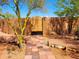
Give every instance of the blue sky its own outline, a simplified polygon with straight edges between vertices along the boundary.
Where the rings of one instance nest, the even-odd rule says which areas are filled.
[[[36,11],[32,12],[31,16],[53,16],[53,17],[57,16],[53,13],[56,11],[56,8],[54,4],[55,4],[55,0],[47,0],[46,3],[45,10],[43,11],[44,10],[40,11],[41,10],[34,12]],[[44,11],[47,10],[47,12]]]
[[[57,16],[53,13],[57,10],[56,9],[55,5],[54,5],[56,1],[54,0],[47,0],[45,6],[45,8],[41,10],[33,10],[30,16],[32,17],[33,16],[50,16],[51,17],[52,16],[53,17]],[[22,6],[21,11],[21,17],[24,18],[25,17],[27,12],[28,12],[28,8],[23,8],[26,6]],[[3,7],[3,13],[8,12],[14,14],[15,14],[12,9],[7,6]],[[47,11],[47,12],[44,11],[48,10]]]

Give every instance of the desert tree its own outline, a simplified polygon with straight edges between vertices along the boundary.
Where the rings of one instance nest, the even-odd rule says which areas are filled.
[[[56,10],[55,14],[61,17],[68,17],[69,21],[68,19],[68,33],[70,34],[72,30],[72,25],[74,20],[76,19],[76,21],[79,15],[79,0],[74,1],[76,0],[56,0],[56,4],[57,12]]]
[[[24,39],[23,34],[24,36],[24,29],[25,31],[27,21],[29,17],[32,12],[32,10],[39,9],[43,8],[45,0],[0,0],[0,5],[1,7],[6,5],[7,6],[11,8],[14,12],[16,15],[18,19],[18,25],[20,32],[20,33],[17,32],[15,28],[17,26],[15,26],[11,23],[8,21],[8,23],[10,26],[10,28],[11,26],[14,32],[17,37],[18,41],[18,43],[20,46],[21,47],[22,47]],[[28,13],[26,13],[26,18],[25,16],[24,24],[22,24],[21,19],[21,8],[23,5],[28,6]],[[8,15],[1,13],[0,12],[0,16],[2,16],[4,18],[9,19],[9,14],[11,16],[9,13],[7,18],[6,16]]]

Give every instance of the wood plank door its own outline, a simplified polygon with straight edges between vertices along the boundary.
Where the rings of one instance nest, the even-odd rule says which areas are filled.
[[[42,25],[43,27],[42,21],[42,17],[32,17],[31,21],[32,27],[32,32],[39,32],[43,31],[42,28],[43,30]]]

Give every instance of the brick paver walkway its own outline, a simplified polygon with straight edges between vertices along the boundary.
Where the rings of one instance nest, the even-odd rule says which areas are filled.
[[[25,59],[55,59],[55,56],[54,55],[49,48],[43,49],[44,48],[39,48],[32,46],[32,48],[29,48],[27,53],[26,51],[26,54]]]
[[[27,37],[28,40],[27,45],[27,49],[25,59],[74,59],[68,56],[64,56],[60,54],[61,52],[57,50],[58,51],[56,51],[52,49],[52,50],[47,46],[43,44],[45,40],[43,39],[48,39],[41,36],[34,36],[30,37]],[[66,44],[62,42],[64,41],[54,41],[56,40],[52,41],[52,42],[56,44],[57,42],[57,44],[61,44],[66,45]],[[50,41],[51,42],[51,38]],[[62,51],[62,53],[63,53],[63,52]]]

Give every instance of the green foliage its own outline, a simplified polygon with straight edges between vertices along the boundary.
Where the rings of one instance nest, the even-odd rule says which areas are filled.
[[[6,19],[7,18],[8,19],[16,17],[16,16],[13,15],[9,13],[5,13],[4,15]]]
[[[26,1],[28,5],[29,10],[30,9],[42,8],[44,5],[45,0],[28,0]]]
[[[1,7],[0,10],[1,11],[2,11]]]
[[[54,13],[57,14],[59,16],[65,16],[74,17],[78,17],[79,15],[79,0],[74,1],[76,0],[58,0],[57,3],[57,7],[58,7],[56,12]]]
[[[8,19],[16,17],[14,15],[7,13],[3,14],[1,11],[0,16],[0,17]]]

